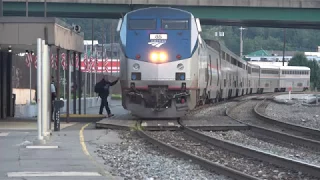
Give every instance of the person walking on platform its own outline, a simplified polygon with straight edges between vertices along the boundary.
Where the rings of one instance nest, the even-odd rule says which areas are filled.
[[[113,82],[108,81],[107,76],[105,79],[105,77],[95,85],[95,92],[98,93],[98,94],[101,99],[101,103],[99,113],[100,114],[102,115],[104,106],[108,114],[107,118],[108,117],[111,117],[115,115],[113,114],[112,114],[110,109],[109,106],[107,98],[108,98],[109,94],[110,85],[111,86],[112,86],[116,84],[118,82],[119,78],[118,78]]]
[[[54,102],[57,96],[56,95],[56,88],[54,82],[54,76],[51,76],[52,79],[51,80],[50,88],[51,96],[51,117],[52,121],[54,121],[53,119],[54,115],[53,117],[54,111]]]

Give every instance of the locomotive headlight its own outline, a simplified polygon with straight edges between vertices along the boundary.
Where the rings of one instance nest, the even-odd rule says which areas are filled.
[[[156,63],[162,62],[166,62],[168,60],[168,56],[166,52],[153,52],[151,53],[149,59],[150,57],[151,62]]]
[[[158,58],[158,54],[154,52],[150,54],[150,60],[153,62],[157,62]]]
[[[163,62],[167,61],[167,54],[165,52],[161,52],[159,56],[160,61]]]
[[[134,64],[133,65],[133,70],[139,70],[140,69],[140,65],[136,63]]]

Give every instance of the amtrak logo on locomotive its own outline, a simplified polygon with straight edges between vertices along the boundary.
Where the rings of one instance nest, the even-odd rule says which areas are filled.
[[[150,42],[147,43],[149,44],[157,48],[158,48],[162,45],[166,43],[167,38],[167,34],[150,34]]]

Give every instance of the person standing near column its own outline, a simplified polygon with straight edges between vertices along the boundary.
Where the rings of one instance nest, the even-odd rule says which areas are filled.
[[[54,121],[53,117],[55,116],[53,116],[54,112],[54,102],[56,98],[56,88],[54,82],[54,78],[52,75],[51,85],[50,83],[51,97],[51,117],[52,121]]]

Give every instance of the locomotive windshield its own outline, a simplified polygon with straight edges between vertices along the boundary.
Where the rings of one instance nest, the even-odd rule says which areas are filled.
[[[162,24],[161,25],[162,29],[171,30],[185,30],[189,29],[189,25],[188,20],[162,20]]]
[[[156,19],[130,19],[128,25],[129,27],[128,28],[132,30],[151,30],[156,29]]]

